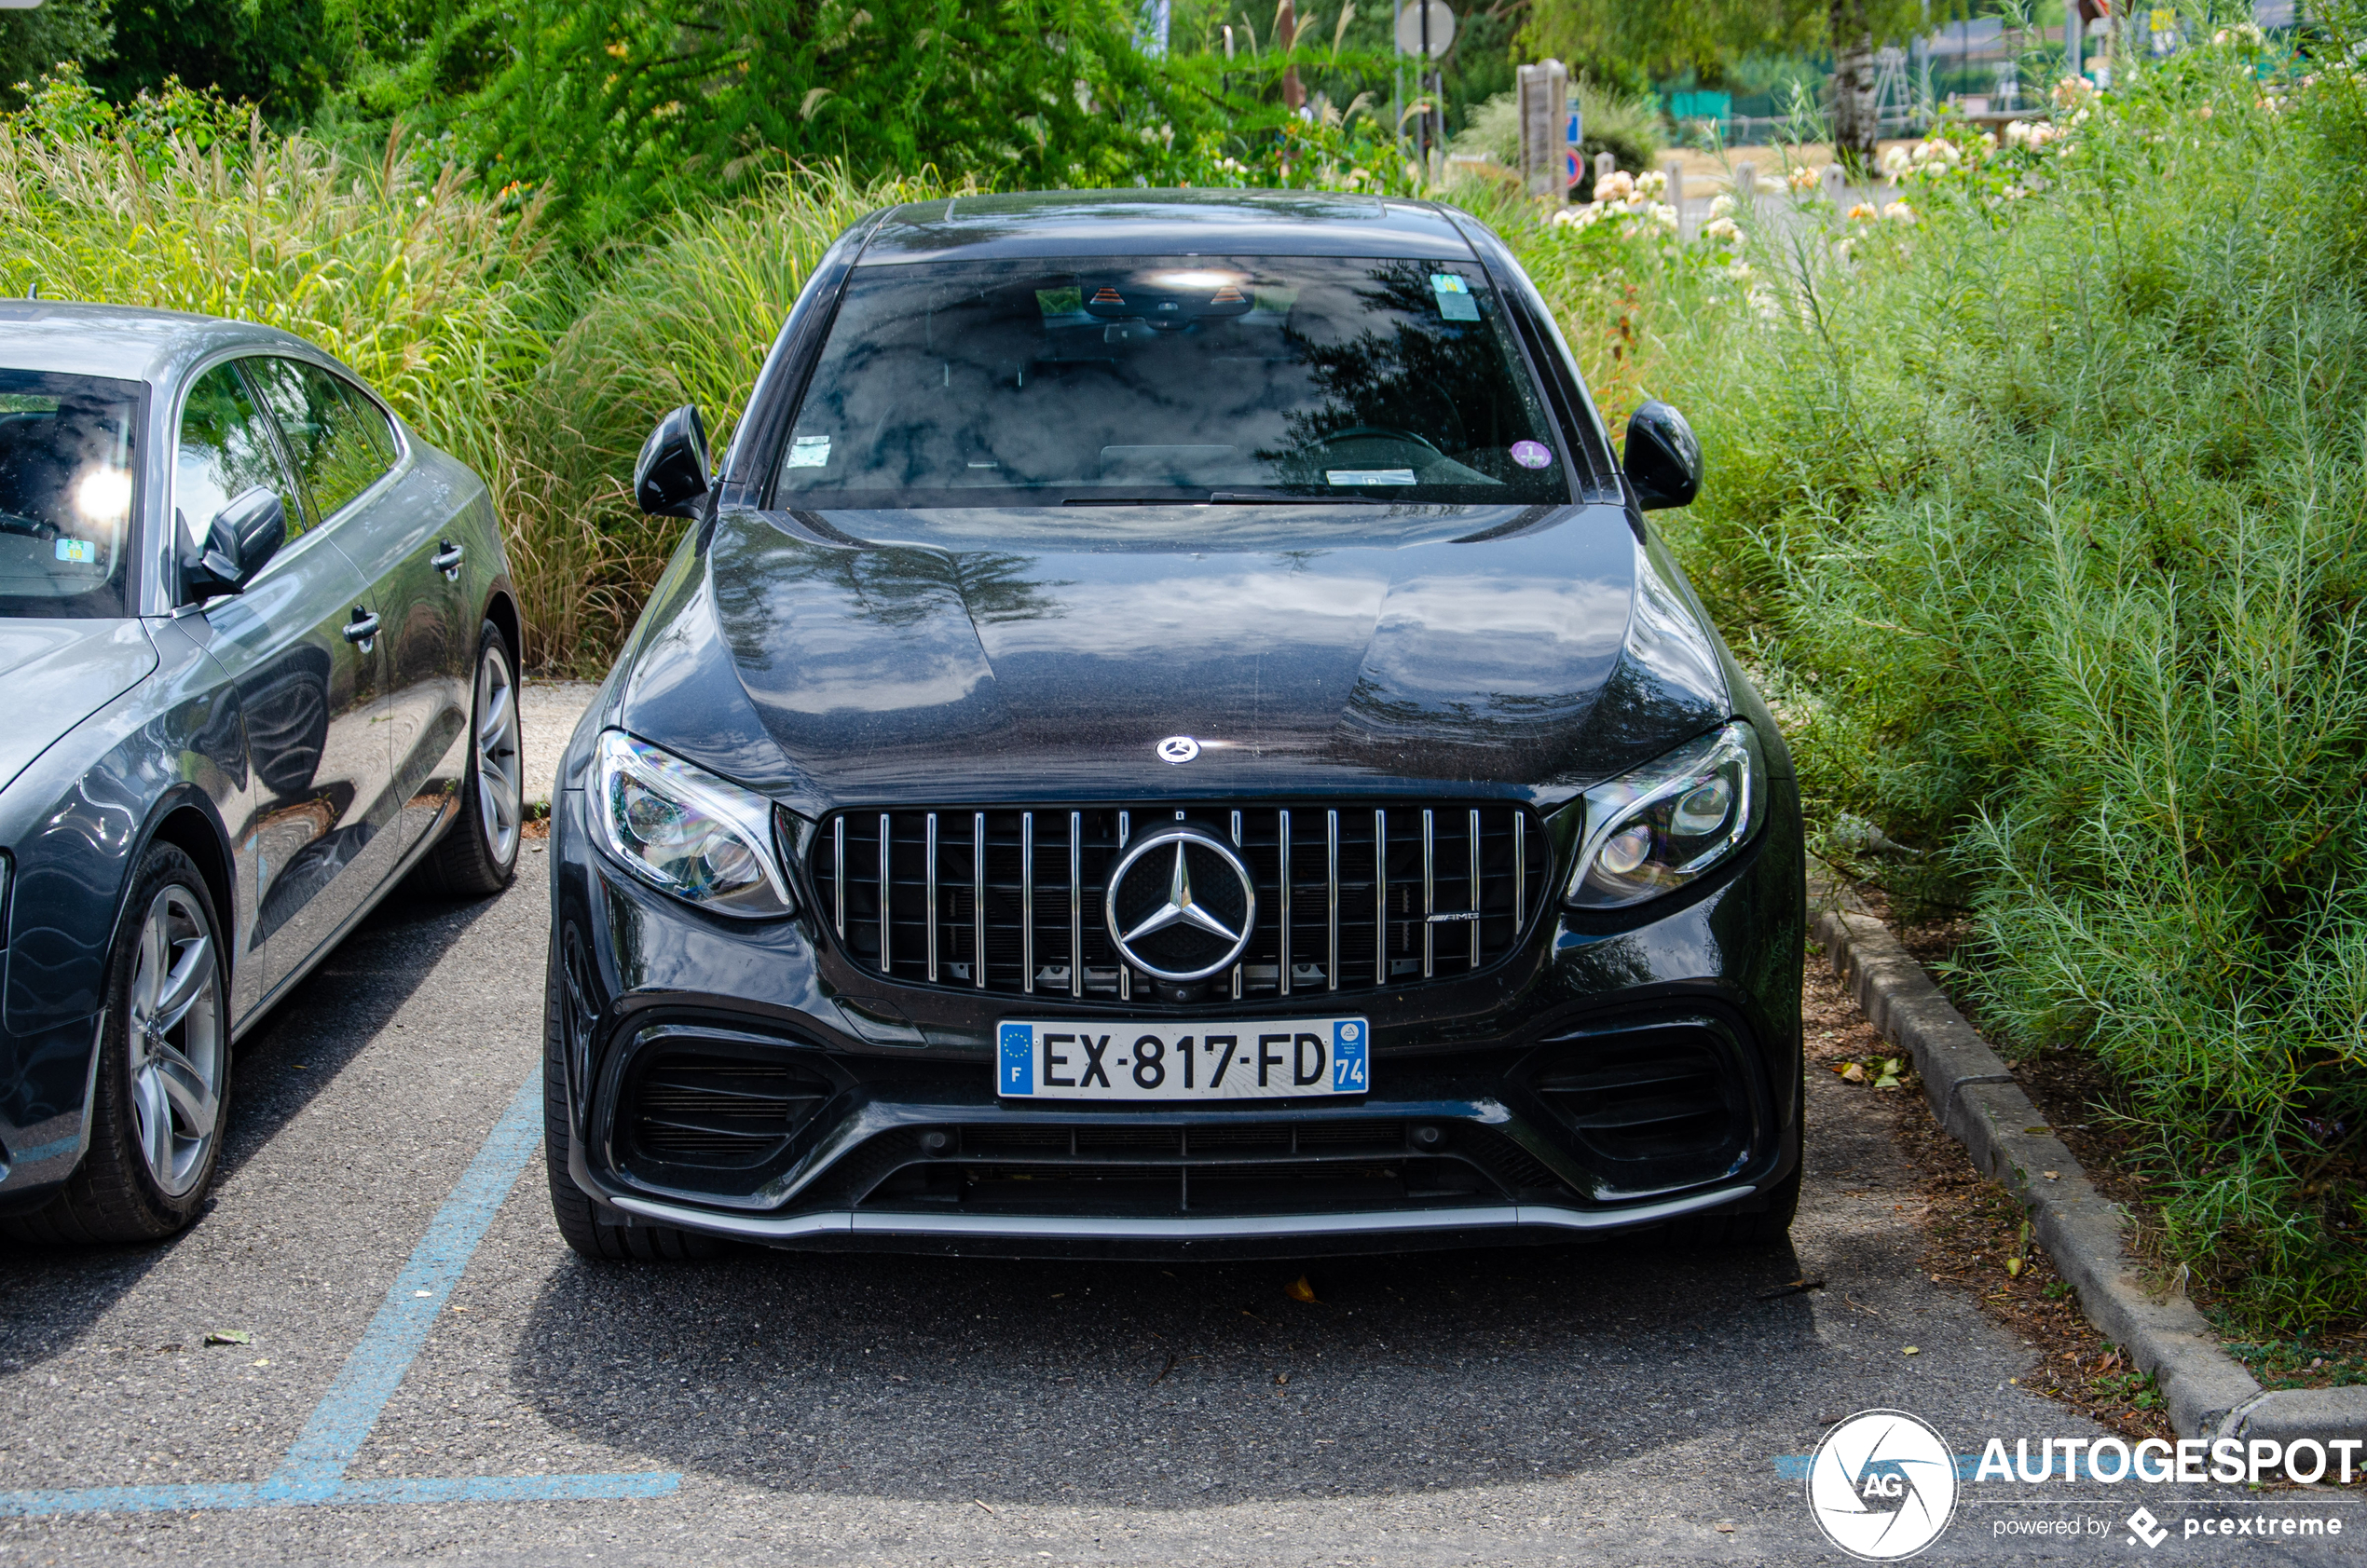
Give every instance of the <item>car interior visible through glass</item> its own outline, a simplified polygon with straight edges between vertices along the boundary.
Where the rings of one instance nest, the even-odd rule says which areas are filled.
[[[1537,397],[1495,293],[1478,265],[1395,259],[1184,256],[885,265],[855,268],[784,451],[773,504],[847,509],[1293,499],[1530,504],[1570,500],[1569,459]]]
[[[137,384],[90,376],[0,369],[0,617],[117,617],[125,613],[126,549],[136,485],[136,453],[141,391]]]

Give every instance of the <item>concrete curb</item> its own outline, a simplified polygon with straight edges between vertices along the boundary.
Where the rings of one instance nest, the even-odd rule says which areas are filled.
[[[1878,1031],[1912,1057],[1936,1120],[1967,1148],[1976,1166],[2006,1187],[2030,1210],[2033,1235],[2074,1288],[2088,1319],[2157,1380],[2177,1433],[2185,1438],[2367,1438],[2367,1387],[2265,1391],[2221,1345],[2206,1319],[2181,1292],[2158,1297],[2145,1287],[2121,1246],[2125,1214],[2096,1189],[1990,1044],[1974,1029],[1881,921],[1865,913],[1829,907],[1817,915],[1813,928],[1835,969]]]

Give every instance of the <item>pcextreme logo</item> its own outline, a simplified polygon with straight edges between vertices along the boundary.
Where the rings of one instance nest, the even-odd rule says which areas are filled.
[[[1958,1498],[1957,1466],[1950,1448],[1932,1426],[1911,1414],[1893,1410],[1872,1410],[1854,1414],[1834,1425],[1809,1463],[1806,1494],[1815,1521],[1833,1544],[1852,1556],[1868,1561],[1895,1561],[1914,1556],[1937,1538],[1950,1521]]]

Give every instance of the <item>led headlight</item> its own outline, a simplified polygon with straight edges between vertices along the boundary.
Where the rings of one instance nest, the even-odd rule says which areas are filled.
[[[1749,723],[1736,721],[1586,793],[1582,844],[1565,898],[1575,907],[1603,909],[1632,906],[1683,886],[1728,859],[1748,839],[1761,811],[1765,767],[1758,737]]]
[[[600,734],[596,757],[596,814],[609,848],[628,868],[656,887],[712,912],[747,918],[773,918],[792,913],[796,906],[786,876],[774,852],[772,803],[655,747],[611,729]]]

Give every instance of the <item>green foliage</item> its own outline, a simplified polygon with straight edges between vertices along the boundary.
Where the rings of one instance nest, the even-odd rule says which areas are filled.
[[[110,0],[48,0],[35,9],[0,10],[0,110],[21,107],[30,82],[62,66],[89,66],[106,60],[112,53],[116,29],[110,18]]]
[[[258,103],[276,119],[291,119],[310,113],[342,76],[352,48],[354,19],[349,9],[330,0],[119,0],[113,9],[114,48],[103,63],[84,59],[89,78],[103,92],[120,102],[175,79]]]
[[[1669,525],[1731,626],[1749,626],[1791,723],[1806,790],[1825,821],[1857,812],[1931,855],[1886,874],[1900,893],[1969,906],[1979,937],[1964,974],[1988,1025],[2012,1048],[2091,1051],[2119,1083],[2169,1258],[2190,1264],[2236,1323],[2285,1331],[2367,1316],[2367,442],[2357,368],[2367,361],[2367,246],[2361,245],[2367,104],[2348,72],[2264,86],[2257,54],[2235,36],[2147,71],[2128,95],[2064,115],[2065,140],[1998,146],[1960,127],[1908,177],[1921,221],[1836,224],[1806,204],[1758,220],[1749,255],[1759,270],[1736,309],[1672,308],[1661,390],[1697,413],[1712,472],[1704,502]]]
[[[1128,184],[1137,174],[1143,133],[1172,124],[1188,104],[1132,46],[1132,13],[1115,0],[1009,0],[972,7],[943,0],[804,0],[783,6],[743,0],[529,0],[518,7],[486,2],[437,33],[433,58],[408,78],[424,93],[450,81],[472,94],[440,112],[470,160],[495,182],[551,190],[563,219],[593,238],[615,235],[694,199],[754,187],[764,174],[827,160],[863,171],[930,170],[990,185]],[[487,29],[498,29],[503,64],[481,77],[477,60]]]
[[[1534,0],[1518,44],[1528,58],[1559,57],[1575,71],[1600,80],[1621,82],[1635,93],[1648,89],[1649,81],[1692,71],[1704,85],[1720,85],[1734,61],[1754,53],[1790,53],[1812,48],[1822,35],[1825,0],[1709,0],[1698,5],[1635,5],[1626,0]]]

